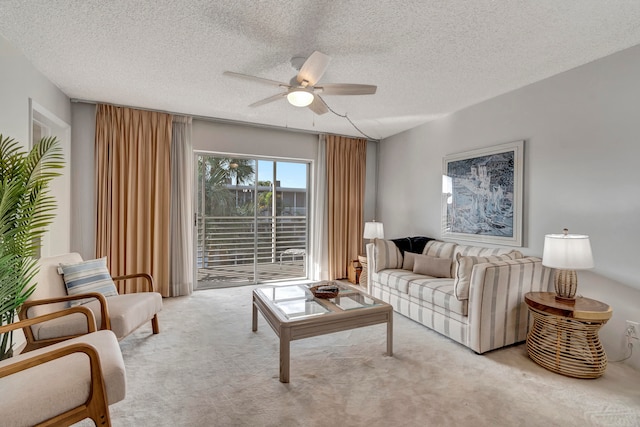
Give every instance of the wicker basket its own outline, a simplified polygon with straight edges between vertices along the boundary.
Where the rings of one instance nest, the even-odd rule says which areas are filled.
[[[339,288],[335,282],[325,281],[326,282],[321,282],[311,287],[310,286],[310,290],[316,298],[328,299],[335,298],[339,293]]]

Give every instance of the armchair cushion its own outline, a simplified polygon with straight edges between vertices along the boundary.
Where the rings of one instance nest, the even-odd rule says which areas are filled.
[[[137,293],[112,296],[106,298],[111,325],[111,329],[119,339],[125,337],[146,322],[162,309],[162,296],[156,292]],[[65,336],[82,334],[87,332],[86,321],[81,315],[71,315],[63,318],[48,321],[32,326],[33,337],[38,340],[55,338]],[[84,305],[94,313],[96,324],[100,325],[102,319],[99,301],[94,300]]]
[[[112,279],[106,264],[106,257],[98,259],[89,260],[71,264],[60,264],[58,272],[63,275],[63,279],[67,290],[67,295],[85,294],[89,292],[97,292],[107,296],[119,295]],[[71,305],[86,304],[92,300],[89,299],[71,301]]]
[[[125,294],[107,298],[111,328],[118,338],[125,337],[153,317],[154,315],[162,310],[162,297],[160,293],[156,292],[143,292],[139,293]]]
[[[2,425],[34,425],[80,405],[86,401],[90,392],[91,377],[89,369],[89,359],[85,353],[74,353],[16,373],[0,378],[0,389],[7,391],[0,400],[0,412],[3,416]],[[97,331],[84,336],[72,339],[40,349],[18,355],[0,362],[0,368],[77,343],[85,343],[94,347],[99,355],[102,374],[109,405],[124,399],[126,392],[125,368],[121,352],[115,335],[110,331]]]

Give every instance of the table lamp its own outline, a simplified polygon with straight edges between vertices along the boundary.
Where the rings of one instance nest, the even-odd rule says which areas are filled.
[[[374,221],[370,222],[366,222],[364,229],[363,238],[366,239],[372,240],[376,238],[383,239],[384,235],[383,223]]]
[[[563,234],[551,234],[545,235],[542,264],[547,267],[556,269],[554,282],[556,294],[556,299],[568,303],[574,303],[577,289],[577,277],[576,270],[592,268],[594,264],[589,238],[587,235],[578,235],[568,234],[568,229],[564,228]]]

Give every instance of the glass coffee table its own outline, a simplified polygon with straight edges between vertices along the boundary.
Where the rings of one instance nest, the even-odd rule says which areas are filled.
[[[315,298],[309,287],[315,284],[260,287],[253,291],[252,330],[256,333],[258,324],[257,314],[259,310],[280,339],[280,382],[289,383],[290,359],[290,342],[295,340],[352,329],[383,323],[387,323],[387,355],[392,357],[393,313],[392,306],[350,286],[334,282],[340,288],[337,297],[329,299]]]

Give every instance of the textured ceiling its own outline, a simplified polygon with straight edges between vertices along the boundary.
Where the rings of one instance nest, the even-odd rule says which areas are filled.
[[[309,55],[316,49],[333,58],[320,83],[361,83],[378,85],[377,94],[364,96],[325,96],[326,103],[337,113],[346,115],[370,138],[383,138],[492,97],[526,85],[640,43],[640,1],[630,0],[400,0],[298,0],[275,1],[241,0],[204,1],[198,0],[56,0],[44,1],[0,0],[0,33],[69,97],[215,118],[358,136],[358,132],[346,119],[330,113],[317,117],[309,109],[293,107],[283,100],[255,108],[247,105],[278,92],[278,88],[221,75],[227,70],[288,82],[296,73],[290,58]]]

